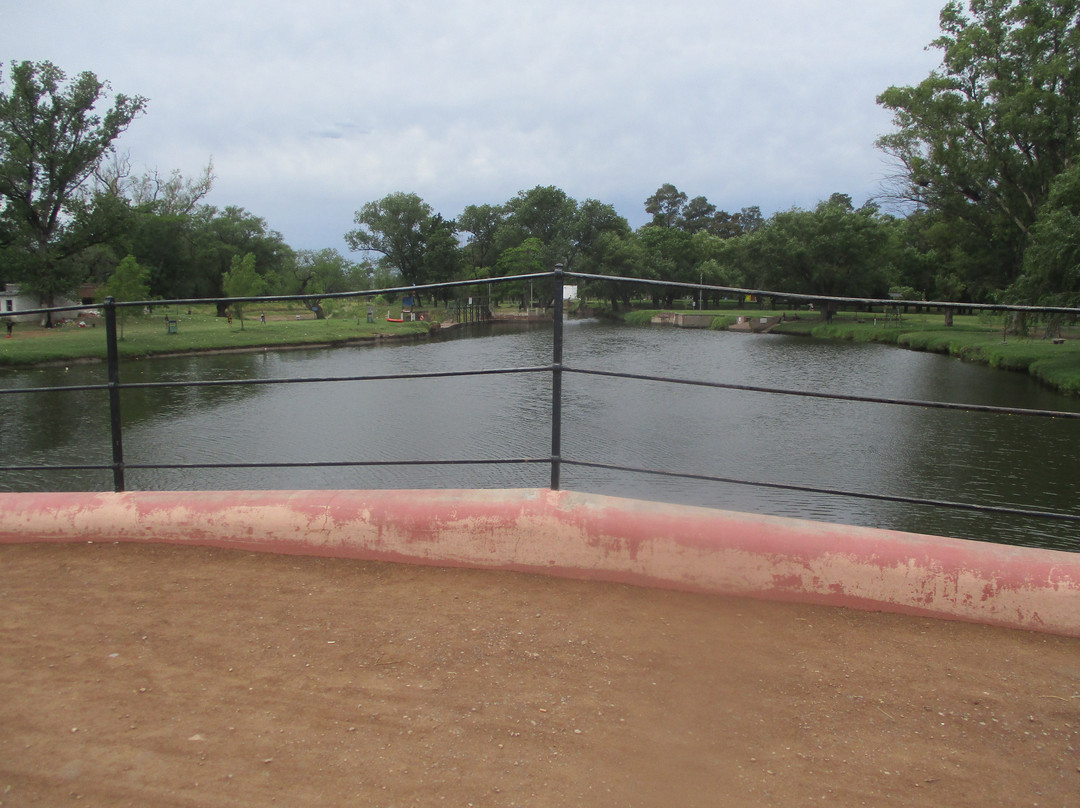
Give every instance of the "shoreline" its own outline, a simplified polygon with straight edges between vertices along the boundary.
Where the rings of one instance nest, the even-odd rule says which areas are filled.
[[[896,326],[883,327],[856,320],[827,324],[805,319],[780,322],[769,329],[768,334],[815,339],[886,344],[899,349],[935,353],[986,366],[992,369],[1025,373],[1056,394],[1071,398],[1080,397],[1080,340],[1070,339],[1061,344],[1017,336],[1011,342],[997,339],[995,332],[960,327],[954,330],[922,323],[913,323],[910,327]],[[448,321],[430,323],[427,331],[421,333],[393,334],[376,333],[371,335],[311,341],[275,342],[232,347],[226,346],[193,347],[177,350],[148,351],[123,355],[121,361],[203,355],[328,348],[416,342],[431,338],[441,332],[457,329],[471,324]],[[103,356],[86,355],[36,361],[0,363],[0,371],[106,362]],[[550,316],[503,314],[485,322],[491,324],[550,323]],[[596,312],[595,318],[637,327],[654,323],[636,320],[627,313]],[[739,331],[728,327],[731,315],[717,312],[709,330]],[[665,327],[680,327],[669,321]]]
[[[998,329],[935,325],[919,322],[908,325],[882,325],[860,320],[838,320],[831,324],[801,317],[793,320],[782,320],[762,334],[847,342],[877,343],[900,349],[939,354],[1001,370],[1025,373],[1054,393],[1071,398],[1080,397],[1080,340],[1073,338],[1057,344],[1044,339],[1012,335],[1005,341]],[[715,312],[709,330],[741,331],[731,327],[734,316],[724,312]],[[605,315],[609,318],[637,327],[657,325],[639,314],[635,318],[623,313]],[[679,327],[673,322],[666,322],[659,327]],[[655,310],[674,315],[672,310]]]

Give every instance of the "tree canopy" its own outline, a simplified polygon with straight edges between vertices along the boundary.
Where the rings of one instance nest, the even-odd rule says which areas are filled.
[[[1080,4],[1075,0],[971,0],[966,6],[953,0],[940,13],[942,35],[931,44],[942,52],[942,66],[915,87],[890,87],[878,97],[879,104],[893,112],[896,131],[879,138],[879,146],[896,159],[901,170],[893,190],[896,195],[928,209],[950,225],[952,240],[976,258],[974,274],[967,268],[971,284],[987,291],[1006,286],[1018,278],[1030,235],[1055,178],[1073,163],[1080,151]]]
[[[40,294],[45,305],[51,305],[55,296],[69,290],[75,281],[65,260],[108,237],[104,205],[94,205],[84,186],[117,138],[146,107],[146,98],[118,94],[103,115],[94,110],[109,90],[109,85],[87,71],[68,81],[63,71],[49,62],[22,62],[11,63],[10,90],[0,88],[0,197],[5,205],[0,213],[7,263],[26,287]]]

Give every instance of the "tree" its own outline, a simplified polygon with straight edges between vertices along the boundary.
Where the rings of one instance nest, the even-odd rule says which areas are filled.
[[[897,160],[901,170],[894,191],[897,196],[943,214],[947,221],[958,223],[956,238],[985,254],[980,264],[984,272],[1001,267],[984,285],[992,288],[1006,285],[1018,275],[1027,238],[1054,179],[1080,154],[1080,33],[1078,0],[970,0],[967,13],[959,1],[951,0],[940,13],[942,35],[931,44],[942,52],[942,66],[916,87],[891,87],[878,97],[878,103],[893,112],[897,131],[878,139],[879,146]]]
[[[147,99],[119,94],[103,117],[93,111],[110,87],[90,72],[83,72],[67,84],[64,72],[49,62],[22,61],[11,65],[11,92],[0,91],[0,196],[5,202],[1,217],[6,220],[8,251],[18,251],[16,265],[21,268],[19,280],[39,295],[44,306],[53,306],[57,295],[70,291],[81,279],[70,272],[72,265],[65,260],[106,237],[99,229],[85,227],[92,205],[83,191],[85,184],[117,138],[145,108]]]
[[[256,259],[254,253],[247,253],[242,258],[235,255],[232,259],[230,269],[223,275],[222,287],[226,296],[232,298],[254,297],[263,293],[266,286],[266,280],[256,272]],[[233,301],[232,306],[240,320],[241,330],[244,330],[243,305],[242,301]]]
[[[724,212],[720,211],[702,195],[690,200],[684,207],[679,225],[683,229],[690,233],[694,233],[704,230],[710,230],[720,222],[729,220],[730,216]],[[720,221],[716,218],[721,215]]]
[[[223,291],[222,278],[232,267],[234,259],[243,257],[248,253],[254,254],[255,267],[260,276],[269,279],[280,277],[284,268],[292,258],[293,252],[283,239],[281,234],[268,228],[266,221],[240,207],[230,206],[221,211],[209,206],[200,208],[191,220],[192,258],[188,268],[180,267],[181,274],[177,281],[195,286],[198,290],[197,296],[219,297]],[[218,316],[224,316],[226,304],[220,303]]]
[[[495,276],[500,277],[543,273],[551,268],[547,263],[547,252],[541,240],[531,236],[517,246],[508,248],[502,252],[494,268]],[[530,285],[509,284],[506,294],[518,296],[521,302],[521,308],[532,308],[534,288]],[[541,295],[545,295],[546,284],[541,290]]]
[[[672,183],[665,183],[651,196],[645,202],[645,211],[653,216],[652,225],[660,227],[677,227],[682,219],[684,208],[686,207],[688,198],[686,194],[680,191]]]
[[[567,258],[577,272],[602,274],[605,270],[605,260],[611,243],[603,239],[608,234],[624,238],[630,235],[631,229],[626,219],[618,214],[612,206],[594,199],[587,199],[578,207],[571,229],[571,244],[570,253]]]
[[[344,257],[338,250],[330,248],[319,250],[299,250],[283,270],[282,274],[277,280],[277,293],[286,295],[295,294],[299,296],[317,294],[331,294],[357,290],[367,288],[367,273],[365,269]]]
[[[818,204],[813,211],[794,209],[777,213],[755,231],[727,241],[721,254],[713,253],[732,277],[744,276],[747,287],[752,288],[825,296],[884,297],[889,286],[885,267],[890,233],[889,224],[880,217],[873,205],[853,210],[848,196],[834,193],[830,199]],[[828,318],[832,310],[829,305],[823,305],[823,312]]]
[[[95,170],[94,177],[100,189],[114,196],[128,199],[133,206],[145,208],[162,215],[192,214],[204,197],[211,191],[216,178],[213,172],[213,159],[209,160],[202,172],[196,179],[185,178],[180,170],[174,169],[166,179],[156,168],[133,178],[130,158],[127,154],[121,155],[113,153],[110,159],[102,161]]]
[[[385,256],[398,271],[404,283],[408,285],[418,285],[425,282],[425,254],[434,216],[433,209],[416,194],[399,192],[389,194],[380,200],[368,203],[355,213],[354,220],[358,227],[346,233],[344,238],[353,251],[377,252]]]
[[[456,223],[452,220],[445,220],[440,214],[434,214],[425,224],[423,230],[425,249],[423,260],[423,277],[426,283],[437,283],[448,282],[458,279],[462,274],[463,255],[458,241]],[[442,292],[443,300],[448,300],[452,292],[444,288]]]
[[[492,266],[497,258],[496,236],[499,228],[506,218],[506,211],[503,206],[483,205],[471,205],[466,207],[456,220],[457,229],[461,232],[470,234],[467,243],[469,261],[474,270]]]
[[[507,216],[497,234],[497,244],[501,252],[521,245],[529,239],[536,239],[544,248],[539,259],[544,266],[545,272],[561,261],[569,269],[572,257],[572,235],[578,208],[577,202],[560,189],[553,186],[538,186],[526,191],[521,191],[505,205]]]
[[[695,258],[693,246],[693,237],[689,232],[673,227],[650,225],[638,229],[637,234],[644,266],[642,276],[680,283],[696,283],[700,278],[695,271]],[[671,307],[676,294],[683,294],[682,290],[675,287],[652,287],[654,305],[659,305],[662,298],[664,306]]]
[[[133,256],[129,255],[120,262],[111,276],[105,284],[105,295],[111,297],[117,302],[128,301],[140,301],[149,299],[149,270],[139,265]],[[124,339],[124,325],[132,311],[131,307],[124,306],[117,309],[117,318],[120,324],[120,340]]]
[[[1049,198],[1040,210],[1040,215],[1032,230],[1031,242],[1024,256],[1024,273],[1008,292],[1010,297],[1021,303],[1075,307],[1080,305],[1080,165],[1074,165],[1057,177],[1051,187]]]

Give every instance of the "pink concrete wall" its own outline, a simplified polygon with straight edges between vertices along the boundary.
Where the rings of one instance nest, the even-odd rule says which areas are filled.
[[[132,541],[210,545],[261,551],[519,571],[673,588],[690,591],[824,604],[959,619],[1080,637],[1080,554],[1024,548],[566,492],[527,490],[415,491],[283,491],[0,494],[0,542]]]

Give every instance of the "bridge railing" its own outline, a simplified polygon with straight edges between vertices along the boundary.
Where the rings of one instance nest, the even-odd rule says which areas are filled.
[[[990,504],[979,504],[847,490],[825,486],[756,481],[733,477],[609,463],[603,458],[565,457],[562,442],[563,378],[568,374],[696,387],[899,406],[1003,414],[1036,418],[1080,419],[1080,412],[1025,409],[894,398],[849,395],[620,372],[568,365],[564,361],[564,288],[567,279],[660,288],[667,294],[680,291],[692,297],[706,292],[778,300],[793,304],[895,308],[897,300],[820,296],[688,283],[678,283],[565,272],[558,266],[553,272],[503,278],[369,290],[331,295],[287,296],[123,302],[107,299],[103,305],[107,348],[106,379],[102,383],[31,388],[0,388],[0,395],[62,394],[80,391],[101,391],[109,414],[111,458],[77,464],[28,464],[7,456],[0,463],[0,472],[111,471],[114,492],[126,490],[126,470],[230,469],[466,465],[500,465],[543,464],[549,468],[551,490],[561,489],[562,467],[567,466],[808,493],[1079,523],[1080,513],[1064,513]],[[477,368],[400,374],[252,379],[213,379],[161,382],[124,382],[118,347],[117,312],[125,307],[314,301],[336,298],[369,298],[377,295],[431,293],[464,288],[483,290],[499,284],[524,282],[549,284],[548,305],[552,315],[551,363],[539,365],[503,368]],[[131,463],[125,458],[121,391],[134,389],[212,387],[449,378],[503,374],[537,374],[551,377],[550,446],[532,456],[491,459],[461,459],[403,458],[392,460],[353,460],[289,462]],[[1013,306],[927,301],[907,302],[927,309],[1014,312],[1079,317],[1080,308]],[[86,310],[88,306],[71,306],[29,311],[0,312],[0,318]]]

